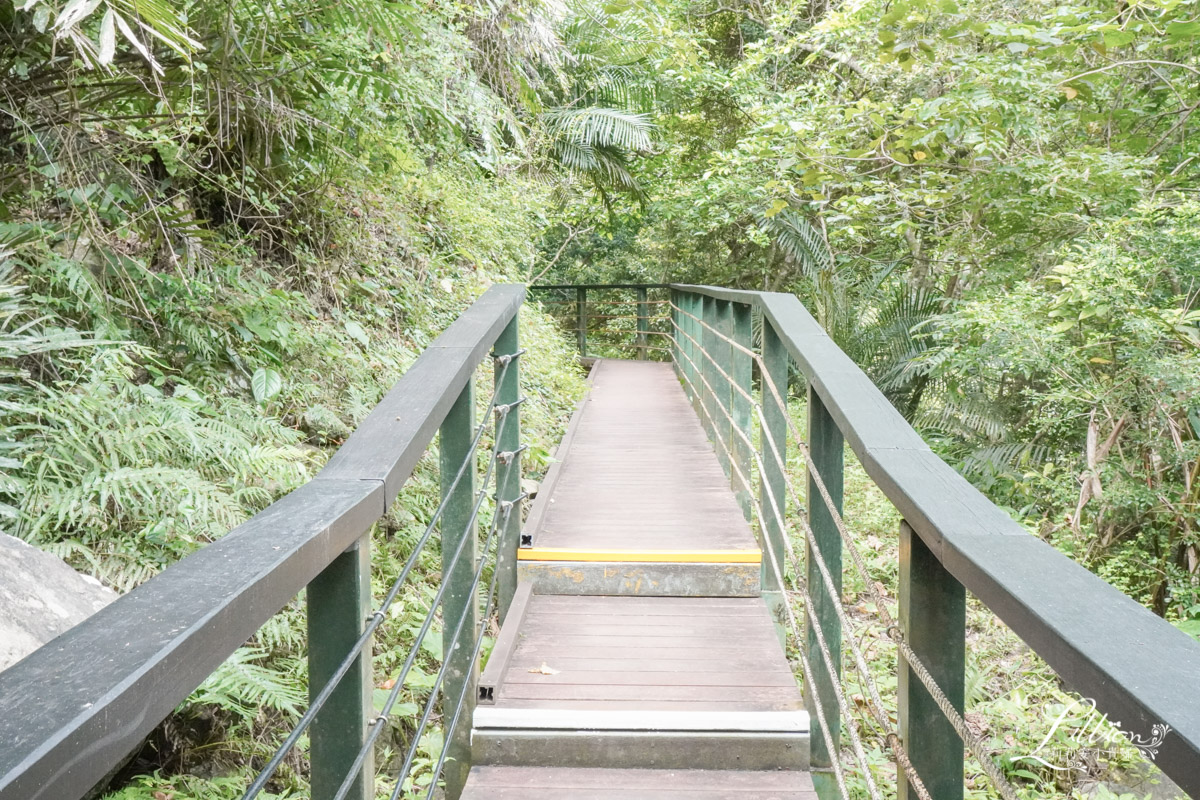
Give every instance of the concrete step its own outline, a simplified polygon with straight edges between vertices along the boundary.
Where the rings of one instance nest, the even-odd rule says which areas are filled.
[[[472,763],[478,765],[536,766],[545,765],[578,768],[686,769],[700,765],[716,769],[749,770],[807,769],[809,762],[808,716],[802,711],[776,711],[754,712],[692,710],[681,711],[655,710],[498,708],[479,706],[472,735]]]
[[[530,583],[539,594],[566,594],[602,596],[721,597],[754,597],[759,595],[761,587],[761,555],[760,551],[697,553],[613,553],[609,559],[604,552],[580,552],[589,560],[573,560],[570,551],[551,552],[544,548],[518,551],[518,580]]]
[[[484,766],[472,768],[461,800],[610,800],[616,796],[626,800],[817,800],[809,773],[792,771],[621,769]]]

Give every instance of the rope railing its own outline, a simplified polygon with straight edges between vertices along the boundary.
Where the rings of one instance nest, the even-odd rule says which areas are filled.
[[[886,637],[896,644],[902,656],[931,695],[938,707],[976,759],[1004,800],[1017,800],[1016,792],[988,754],[985,743],[971,731],[965,720],[932,676],[928,668],[906,642],[901,630],[887,609],[887,602],[869,575],[861,554],[819,471],[815,468],[806,444],[791,415],[786,415],[787,427],[808,465],[808,472],[834,522],[855,567],[883,622]],[[758,354],[679,306],[671,304],[674,311],[689,318],[726,343],[753,359],[758,366],[763,385],[783,408],[786,401]],[[870,694],[877,721],[886,728],[887,713],[874,679],[854,638],[849,636],[846,641]],[[677,326],[674,330],[699,348],[712,368],[726,380],[732,389],[745,397],[756,411],[765,431],[766,425],[761,404],[749,391],[737,383],[698,341]],[[830,597],[836,599],[834,610],[844,629],[853,629],[826,562],[818,548],[810,548],[810,552]],[[793,500],[799,509],[804,506],[774,440],[765,436],[784,476]],[[748,435],[738,427],[730,426],[745,441],[763,473],[763,463]],[[711,384],[704,380],[705,387],[732,424],[732,415],[720,402]],[[898,744],[889,741],[898,762],[908,760]],[[780,526],[787,529],[772,495],[772,506]],[[806,538],[811,537],[806,518],[800,517]],[[792,562],[797,575],[801,574],[799,562],[791,551]],[[808,608],[812,605],[806,589],[800,588]],[[739,471],[740,481],[749,490],[750,483]],[[695,368],[695,363],[681,350],[677,350]],[[814,633],[821,639],[820,626],[813,626]],[[763,481],[764,490],[770,492],[769,485]],[[909,773],[910,778],[916,778],[914,771]],[[766,539],[770,551],[771,540]]]

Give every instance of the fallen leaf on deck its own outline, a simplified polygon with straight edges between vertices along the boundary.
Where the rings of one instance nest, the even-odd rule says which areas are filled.
[[[550,667],[545,662],[539,667],[530,669],[529,672],[532,673],[546,675],[552,675],[557,674],[561,671]]]

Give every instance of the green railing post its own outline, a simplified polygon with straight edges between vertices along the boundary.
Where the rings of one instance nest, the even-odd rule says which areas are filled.
[[[683,338],[682,345],[686,354],[684,366],[688,379],[687,383],[692,402],[698,416],[703,420],[703,415],[698,406],[700,396],[698,368],[702,358],[698,345],[701,335],[698,324],[693,317],[699,317],[702,313],[701,301],[698,295],[690,292],[683,293],[680,307],[688,314],[681,314],[681,325],[687,336]]]
[[[682,300],[680,292],[674,289],[670,289],[668,295],[671,307],[669,316],[670,330],[671,335],[669,343],[672,363],[677,373],[683,369],[683,359],[681,354],[683,339],[679,329],[682,322],[680,312],[675,309],[681,306]]]
[[[787,568],[785,541],[786,532],[780,521],[786,518],[787,479],[786,474],[787,443],[788,437],[786,401],[788,397],[789,356],[773,325],[764,318],[763,325],[762,358],[763,366],[761,397],[764,421],[760,444],[763,467],[761,496],[764,507],[764,553],[761,584],[764,597],[782,635],[785,629],[784,606],[784,588],[777,579],[774,566],[767,560],[773,555],[778,564],[779,577],[785,577]],[[778,518],[770,504],[772,497],[779,512]],[[778,391],[779,400],[771,390],[770,384]]]
[[[638,360],[647,360],[648,356],[649,307],[647,289],[639,286],[636,290],[637,302],[637,336]]]
[[[506,418],[496,423],[502,427],[498,432],[495,444],[497,452],[511,454],[507,459],[499,462],[496,469],[497,501],[516,503],[521,493],[520,414],[519,406],[513,406],[507,413]],[[521,513],[519,508],[513,508],[500,531],[496,568],[500,619],[502,623],[516,590],[517,580],[517,555],[521,525]],[[518,332],[518,314],[514,316],[495,341],[494,354],[501,357],[511,356],[507,368],[498,362],[493,365],[497,405],[507,405],[517,402],[520,393],[519,382],[520,358],[516,355],[519,349]]]
[[[309,693],[311,701],[322,690],[363,632],[371,612],[370,563],[370,538],[369,533],[324,569],[307,587],[307,623],[309,642]],[[371,648],[369,644],[317,714],[310,729],[311,800],[329,800],[336,794],[365,741],[369,721],[373,716]],[[369,754],[348,796],[349,800],[374,800],[374,761]]]
[[[844,446],[842,435],[817,392],[810,385],[808,393],[808,433],[810,455],[807,501],[811,537],[807,544],[806,561],[806,579],[814,606],[807,610],[806,650],[809,663],[813,665],[815,696],[811,690],[806,692],[806,702],[811,718],[816,720],[816,698],[819,697],[824,716],[830,727],[830,736],[827,742],[818,725],[814,723],[811,745],[811,760],[814,783],[821,798],[837,796],[838,790],[830,770],[832,759],[838,757],[840,734],[839,711],[832,682],[813,626],[819,626],[833,661],[832,668],[840,680],[841,666],[842,632],[835,608],[840,601],[842,581],[842,542],[833,517],[813,478],[813,472],[820,476],[839,515],[842,511]],[[838,596],[831,597],[814,559],[814,551],[820,554],[833,580]]]
[[[710,380],[715,397],[711,409],[715,428],[714,443],[720,463],[732,487],[736,486],[736,479],[731,465],[730,448],[734,436],[729,399],[732,389],[730,382],[725,376],[730,374],[732,348],[728,340],[733,335],[733,319],[732,302],[718,299],[714,305],[713,326],[717,332],[712,338],[712,345],[708,349],[715,362],[711,371]]]
[[[928,669],[937,684],[960,713],[964,712],[966,608],[965,588],[947,570],[906,522],[902,522],[900,531],[899,598],[900,625],[905,639]],[[902,657],[899,661],[898,688],[899,732],[917,773],[932,797],[942,800],[962,800],[964,793],[964,745],[929,693]],[[906,779],[898,782],[898,800],[918,797]]]
[[[445,672],[443,684],[443,717],[448,720],[454,715],[458,698],[462,696],[467,705],[462,718],[468,723],[459,726],[453,739],[445,743],[449,753],[444,772],[447,798],[458,798],[465,783],[470,763],[470,722],[477,691],[478,670],[473,658],[473,636],[478,627],[479,608],[476,595],[471,589],[478,556],[477,524],[473,518],[477,487],[475,456],[470,453],[475,424],[475,396],[473,379],[462,391],[440,428],[440,465],[442,497],[449,498],[441,518],[442,580],[449,583],[442,602]],[[450,488],[462,464],[469,460],[468,468],[454,489]],[[459,640],[453,641],[448,637],[465,617]],[[463,550],[456,563],[451,566],[455,554],[464,538]]]
[[[709,356],[714,354],[718,337],[714,332],[717,324],[717,300],[707,295],[700,295],[700,313],[698,317],[703,323],[698,325],[698,339],[701,349],[697,362],[700,372],[697,389],[700,394],[701,419],[707,434],[715,443],[718,435],[720,412],[714,405],[711,396],[717,386],[712,361]]]
[[[731,469],[731,483],[745,516],[749,520],[752,514],[753,494],[752,476],[751,419],[752,410],[751,397],[753,374],[753,358],[749,353],[753,346],[752,309],[749,304],[731,303],[730,317],[731,339],[744,350],[729,344],[729,374],[732,379],[727,406],[732,411],[732,418],[729,445],[737,470]]]
[[[576,288],[577,326],[577,340],[579,352],[581,357],[586,357],[587,353],[587,328],[588,324],[587,303],[587,289],[581,286]]]

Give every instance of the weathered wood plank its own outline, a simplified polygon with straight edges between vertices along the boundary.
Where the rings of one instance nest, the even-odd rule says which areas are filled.
[[[556,615],[571,612],[616,614],[631,613],[636,615],[674,613],[710,615],[718,611],[725,613],[738,612],[756,617],[766,609],[760,598],[687,598],[599,597],[558,595],[538,595],[535,602],[542,608],[553,608]]]
[[[699,423],[668,364],[648,362],[601,361],[593,373],[593,385],[552,488],[534,525],[528,528],[536,547],[622,549],[630,551],[688,549],[709,551],[754,549],[758,546]]]
[[[597,670],[562,667],[552,674],[546,674],[540,669],[541,665],[535,665],[523,671],[519,669],[509,672],[505,680],[507,687],[522,685],[631,686],[656,687],[673,686],[690,687],[796,687],[796,679],[792,674],[783,672],[760,672],[755,669],[736,671],[717,671],[697,672],[689,670]]]
[[[535,685],[505,682],[501,686],[497,699],[497,705],[503,705],[503,700],[509,698],[573,701],[578,700],[649,700],[662,699],[685,700],[704,700],[709,698],[722,701],[754,703],[767,703],[782,710],[800,707],[799,701],[787,698],[788,689],[795,690],[795,682],[789,687],[732,686],[719,686],[661,685],[657,686],[612,684],[590,685]]]
[[[495,693],[496,708],[503,709],[515,702],[534,701],[562,709],[600,708],[593,703],[694,703],[696,708],[802,709],[802,700],[790,667],[781,648],[767,608],[762,598],[659,598],[532,596],[525,612],[509,666]],[[709,615],[709,611],[735,611],[728,615]],[[669,612],[669,616],[650,614],[655,610]],[[623,617],[608,613],[610,609],[624,612]]]
[[[760,655],[743,651],[724,656],[670,659],[657,654],[642,654],[628,653],[628,657],[612,658],[580,658],[558,655],[554,667],[563,670],[626,671],[642,673],[662,672],[667,673],[679,673],[738,672],[754,670],[762,674],[793,676],[792,672],[780,665],[763,665]],[[518,655],[509,662],[514,674],[540,667],[543,662],[529,655]]]
[[[677,770],[480,766],[473,770],[462,800],[485,800],[515,798],[527,800],[609,800],[615,796],[633,800],[816,800],[810,775],[806,772],[782,770],[745,771],[725,770]]]
[[[610,638],[581,643],[565,643],[561,640],[543,641],[532,641],[517,651],[513,664],[519,663],[526,659],[541,659],[548,651],[546,645],[552,645],[557,658],[603,659],[621,655],[634,655],[671,660],[726,660],[747,654],[747,649],[736,645],[718,647],[697,643],[684,647],[659,647],[651,643],[641,649],[623,644],[618,640]],[[756,649],[754,655],[760,655]]]
[[[700,711],[683,710],[673,703],[670,709],[654,711],[639,708],[629,709],[613,709],[595,708],[587,710],[558,707],[498,708],[494,707],[480,710],[479,728],[527,730],[607,731],[635,732],[640,731],[720,733],[773,733],[802,734],[808,732],[809,722],[806,712],[794,710],[748,710],[729,707],[712,708]]]
[[[562,700],[507,698],[502,705],[503,709],[528,709],[562,711],[566,710],[574,716],[584,711],[621,711],[706,712],[723,711],[733,713],[759,712],[764,713],[781,713],[775,703],[768,701],[724,700],[720,699],[706,700],[671,700],[665,699],[643,700],[596,700],[582,699],[572,700],[566,708]],[[790,709],[784,711],[803,711],[799,708]]]
[[[534,647],[545,650],[579,647],[596,647],[605,648],[609,652],[622,651],[642,647],[660,651],[676,649],[687,650],[705,650],[713,646],[708,643],[708,637],[682,636],[667,636],[655,638],[624,635],[593,635],[583,630],[578,633],[552,634],[531,634],[522,637],[519,652],[528,652]],[[731,640],[729,646],[717,649],[722,650],[745,651],[744,636],[736,640]],[[755,644],[766,642],[765,637]],[[778,646],[776,638],[774,644]]]
[[[562,800],[564,791],[568,791],[570,800],[611,800],[615,791],[627,800],[707,800],[818,800],[815,791],[806,792],[800,791],[793,792],[776,790],[766,792],[756,788],[729,790],[717,790],[697,789],[679,791],[668,788],[640,788],[632,789],[616,786],[602,789],[586,788],[554,787],[530,790],[525,788],[503,787],[496,788],[484,787],[482,794],[463,794],[463,800],[472,800],[476,798],[494,800]]]
[[[528,622],[523,631],[523,636],[530,637],[541,635],[574,635],[634,637],[652,637],[660,640],[671,637],[713,637],[728,633],[730,619],[739,620],[746,617],[724,617],[708,619],[696,618],[656,624],[625,622],[612,623],[606,618],[585,616],[580,618],[549,620],[541,619]],[[742,643],[749,641],[767,641],[758,629],[752,629],[740,638]]]

